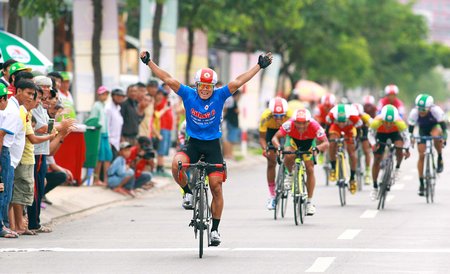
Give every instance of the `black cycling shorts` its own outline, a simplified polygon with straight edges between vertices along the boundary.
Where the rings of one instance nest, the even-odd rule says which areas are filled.
[[[271,128],[267,129],[266,136],[266,143],[269,145],[273,144],[272,143],[271,141],[274,135],[277,133],[278,129],[269,129]]]
[[[400,136],[399,132],[394,132],[390,133],[377,133],[375,138],[379,140],[379,142],[386,143],[389,138],[393,143],[400,140],[401,141],[404,139]],[[384,144],[380,144],[378,149],[373,153],[376,154],[383,154],[385,147],[385,145]]]
[[[221,150],[220,141],[219,139],[209,140],[201,140],[190,137],[185,146],[180,151],[184,153],[189,157],[189,163],[197,163],[199,160],[202,153],[205,157],[205,162],[212,164],[223,164],[223,158]],[[216,171],[220,172],[224,169],[220,168],[207,168],[207,173],[208,175]]]
[[[361,131],[362,131],[362,135],[360,136],[360,140],[363,141],[368,140],[368,127],[366,126],[362,126]]]
[[[432,125],[421,127],[419,127],[419,136],[431,136],[431,131],[432,133],[433,129],[438,127],[441,128],[440,124],[432,124]],[[417,142],[420,144],[425,144],[426,142],[426,140],[422,140],[422,139]]]

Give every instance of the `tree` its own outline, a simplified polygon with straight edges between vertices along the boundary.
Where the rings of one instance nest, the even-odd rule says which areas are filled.
[[[159,64],[160,52],[162,44],[160,38],[160,30],[162,18],[164,4],[165,0],[157,0],[156,2],[156,6],[154,15],[154,19],[152,29],[153,51],[153,61],[157,64]]]
[[[102,0],[92,0],[93,8],[93,24],[92,45],[92,49],[91,62],[93,67],[94,73],[94,86],[95,90],[102,85],[102,79],[101,56],[101,37],[103,26],[103,19],[102,8],[103,10]]]

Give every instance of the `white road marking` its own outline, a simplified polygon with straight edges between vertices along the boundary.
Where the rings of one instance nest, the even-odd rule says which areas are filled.
[[[375,253],[437,253],[450,254],[450,248],[422,249],[394,248],[266,248],[260,247],[262,248],[206,248],[204,252],[272,252],[276,251],[287,252],[342,252],[350,253],[352,252]],[[195,252],[199,250],[196,248],[0,248],[0,253],[16,253],[39,252],[120,252],[124,253],[129,252]]]
[[[390,202],[396,197],[394,195],[389,194],[386,198],[387,203],[388,202]]]
[[[400,190],[404,189],[405,185],[406,184],[402,184],[398,183],[394,185],[390,188],[393,190]]]
[[[351,240],[355,238],[361,231],[361,229],[347,229],[336,239],[341,240]]]
[[[334,261],[335,259],[335,257],[318,257],[310,268],[309,268],[304,272],[312,272],[316,273],[325,272]]]
[[[377,215],[378,211],[379,210],[367,210],[359,217],[362,218],[373,218]]]

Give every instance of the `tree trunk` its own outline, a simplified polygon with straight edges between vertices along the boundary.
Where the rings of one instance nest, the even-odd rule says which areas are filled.
[[[18,25],[18,20],[20,20],[20,18],[18,15],[18,11],[20,3],[21,0],[10,0],[9,3],[9,8],[8,15],[9,13],[8,21],[7,32],[9,32],[20,36],[21,34],[18,29],[19,23]]]
[[[194,30],[192,26],[193,25],[188,25],[187,30],[188,28],[188,53],[186,65],[185,74],[185,82],[187,85],[192,81],[188,80],[190,79],[190,72],[193,54],[194,40]]]
[[[102,79],[101,56],[101,46],[100,41],[101,43],[102,23],[102,10],[103,6],[102,4],[102,0],[92,0],[93,5],[94,9],[94,20],[93,25],[94,27],[92,39],[92,64],[94,72],[94,76],[95,90],[102,85]]]
[[[160,38],[160,29],[162,18],[164,4],[157,0],[156,7],[154,16],[154,20],[152,30],[153,49],[153,53],[152,60],[159,66],[160,52],[162,44]]]

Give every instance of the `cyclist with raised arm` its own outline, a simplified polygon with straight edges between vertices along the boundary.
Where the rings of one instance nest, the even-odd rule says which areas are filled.
[[[358,111],[360,117],[363,122],[363,124],[361,128],[361,134],[359,137],[360,144],[361,144],[365,159],[365,176],[364,181],[366,185],[370,184],[372,180],[371,173],[371,148],[370,144],[368,140],[368,133],[369,127],[372,121],[372,119],[370,115],[364,111],[364,109],[363,105],[358,103],[354,103],[353,105]]]
[[[382,108],[381,113],[374,118],[370,125],[369,138],[371,145],[375,147],[374,152],[374,160],[372,168],[373,189],[371,192],[370,196],[372,200],[376,200],[378,196],[378,182],[377,182],[381,161],[382,161],[386,142],[390,139],[393,144],[397,147],[396,152],[396,164],[394,173],[394,177],[398,177],[398,172],[404,156],[406,160],[410,155],[409,151],[410,141],[407,124],[400,117],[397,109],[392,105],[387,105]],[[400,147],[405,148],[406,149],[405,154]],[[378,141],[383,144],[377,145]]]
[[[287,121],[292,115],[292,111],[288,109],[288,104],[286,100],[280,97],[274,97],[269,102],[269,106],[261,115],[259,123],[259,142],[263,152],[263,156],[267,158],[267,180],[270,196],[268,200],[267,208],[272,211],[275,207],[275,185],[276,163],[276,151],[268,149],[273,147],[271,141],[273,137],[283,123]]]
[[[332,108],[327,116],[327,122],[329,125],[329,139],[332,140],[342,137],[346,138],[345,142],[350,162],[350,185],[349,190],[354,195],[357,189],[357,184],[355,179],[356,163],[357,159],[355,149],[355,144],[354,140],[357,135],[357,128],[360,128],[363,124],[357,109],[353,106],[348,104],[339,104]],[[331,181],[336,181],[336,154],[337,146],[336,142],[331,142],[329,148],[329,153],[331,168],[329,179]],[[345,136],[341,136],[343,132]]]
[[[187,163],[196,163],[203,153],[206,163],[215,164],[223,164],[223,158],[220,144],[221,132],[220,127],[224,104],[225,100],[256,75],[260,70],[269,66],[272,61],[272,55],[270,52],[264,55],[260,55],[257,64],[221,88],[213,88],[217,81],[217,74],[210,68],[200,69],[195,76],[195,89],[182,84],[168,73],[160,68],[151,60],[149,51],[141,52],[140,57],[143,63],[149,67],[155,76],[159,78],[181,97],[186,110],[186,132],[190,137],[185,147],[175,155],[172,164],[172,173],[175,180],[184,191],[183,204],[185,208],[193,208],[193,194],[187,183],[185,173],[180,181],[178,174],[178,162]],[[224,203],[222,189],[223,178],[224,178],[223,172],[215,168],[211,168],[207,170],[209,180],[209,184],[213,197],[211,205],[212,216],[211,241],[211,245],[216,246],[220,245],[221,239],[218,230]]]
[[[286,136],[291,137],[287,140],[285,150],[293,152],[297,150],[304,151],[312,151],[314,147],[312,147],[314,139],[318,140],[317,150],[322,152],[328,149],[329,144],[324,130],[317,121],[311,118],[311,113],[306,109],[299,109],[294,113],[293,117],[283,124],[272,139],[272,143],[277,149],[281,147],[280,139]],[[312,202],[314,192],[315,184],[314,166],[313,155],[303,155],[303,160],[305,164],[307,177],[307,189],[308,195],[306,207],[306,214],[311,216],[315,214],[315,207]],[[293,180],[292,170],[296,155],[294,154],[287,154],[284,159],[284,163],[289,172],[286,177],[287,179],[284,183],[292,184]],[[290,185],[286,186],[290,190]]]
[[[405,116],[405,111],[403,102],[398,98],[399,90],[398,86],[394,85],[395,84],[391,84],[386,86],[384,90],[385,94],[385,96],[379,100],[377,108],[378,114],[384,106],[390,104],[396,107],[398,111],[401,118],[403,119]]]
[[[443,144],[446,143],[447,135],[446,119],[444,111],[439,106],[435,105],[433,97],[427,94],[419,94],[416,98],[415,103],[416,107],[410,111],[408,121],[410,134],[412,134],[416,125],[419,129],[419,136],[442,136],[443,140],[434,140],[434,145],[438,153],[437,168],[437,173],[441,173],[444,167],[442,153]],[[419,153],[418,168],[420,185],[418,193],[420,196],[424,196],[424,189],[423,170],[426,145],[424,140],[420,140],[417,147]]]

